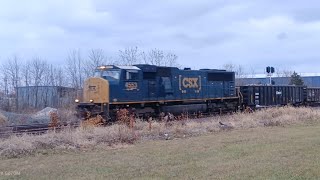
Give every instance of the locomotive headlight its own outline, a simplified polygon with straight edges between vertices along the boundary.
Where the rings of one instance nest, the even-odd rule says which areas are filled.
[[[91,99],[90,98],[90,103],[93,103],[95,101]]]
[[[75,99],[75,103],[79,103],[80,102],[79,99]]]

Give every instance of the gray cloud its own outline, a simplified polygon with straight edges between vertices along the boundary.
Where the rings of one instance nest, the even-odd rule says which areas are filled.
[[[316,72],[320,63],[318,49],[320,45],[320,15],[318,11],[320,3],[314,0],[307,1],[291,1],[261,0],[253,1],[245,0],[241,1],[205,0],[198,1],[174,0],[159,0],[142,1],[120,0],[115,1],[95,0],[50,0],[46,1],[34,0],[26,1],[10,0],[1,2],[0,11],[0,61],[4,60],[9,56],[16,53],[27,59],[35,55],[42,56],[52,62],[63,62],[69,50],[79,48],[84,51],[94,48],[103,48],[109,56],[115,56],[119,49],[123,49],[130,46],[137,46],[142,49],[157,48],[174,52],[179,56],[179,62],[186,66],[198,68],[207,67],[218,68],[227,63],[241,64],[249,69],[254,68],[259,72],[263,72],[265,65],[284,66],[302,72]]]

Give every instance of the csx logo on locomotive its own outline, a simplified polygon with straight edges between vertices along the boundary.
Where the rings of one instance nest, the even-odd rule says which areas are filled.
[[[198,82],[199,78],[183,78],[182,81],[182,86],[185,88],[199,88]]]
[[[194,90],[194,93],[200,93],[201,87],[201,76],[195,77],[182,77],[182,75],[179,75],[179,88],[182,93],[187,93],[188,88],[190,90]]]

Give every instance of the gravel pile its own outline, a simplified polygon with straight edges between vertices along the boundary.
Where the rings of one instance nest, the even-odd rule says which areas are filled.
[[[57,112],[57,109],[56,109],[48,107],[32,115],[28,114],[21,114],[12,112],[0,111],[0,126],[11,125],[21,125],[40,124],[46,124],[50,123],[50,113],[53,112]]]
[[[45,119],[50,120],[50,114],[53,113],[57,113],[57,109],[49,107],[47,107],[45,108],[40,111],[39,111],[30,117],[37,120],[41,120]]]

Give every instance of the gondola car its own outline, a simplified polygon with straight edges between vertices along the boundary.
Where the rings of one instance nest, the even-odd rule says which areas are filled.
[[[307,87],[306,90],[305,94],[306,98],[305,96],[306,101],[306,105],[311,106],[319,106],[320,102],[320,88],[318,87]]]
[[[297,106],[305,104],[306,100],[306,89],[308,89],[304,86],[295,86],[291,85],[283,86],[256,85],[249,85],[245,86],[240,86],[240,95],[242,106],[247,107],[249,107],[253,109],[264,107],[280,106],[289,105]]]

